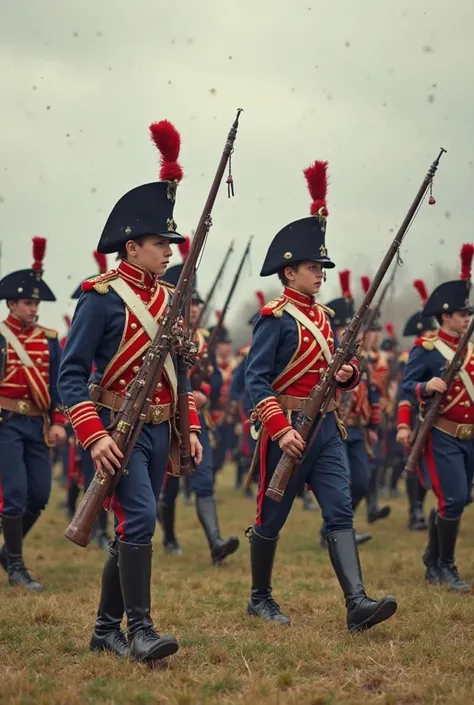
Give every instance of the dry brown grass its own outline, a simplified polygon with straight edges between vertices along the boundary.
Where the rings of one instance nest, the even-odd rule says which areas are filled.
[[[294,621],[290,629],[264,624],[245,615],[249,584],[248,547],[242,532],[253,520],[254,504],[232,493],[232,474],[219,479],[220,512],[223,531],[238,533],[242,538],[241,550],[223,568],[213,568],[193,510],[179,502],[179,535],[185,554],[177,558],[163,555],[158,537],[154,555],[153,612],[158,629],[177,635],[181,648],[177,655],[155,669],[89,652],[87,646],[96,610],[103,554],[94,547],[82,551],[62,538],[65,522],[62,511],[57,508],[60,495],[57,489],[46,514],[27,542],[26,562],[49,589],[43,595],[27,595],[8,587],[2,576],[0,586],[0,702],[21,705],[76,705],[85,703],[189,705],[203,703],[281,705],[363,705],[472,704],[474,700],[474,596],[456,596],[424,585],[420,557],[426,536],[407,532],[405,500],[392,501],[393,517],[375,526],[373,541],[361,549],[365,580],[371,595],[393,592],[399,600],[399,611],[391,621],[364,635],[350,636],[345,629],[343,600],[325,552],[318,547],[319,513],[303,512],[298,501],[280,541],[275,574],[275,596]],[[463,523],[458,559],[464,578],[474,580],[472,558],[474,518],[469,510]],[[356,523],[360,531],[366,528],[361,511]]]

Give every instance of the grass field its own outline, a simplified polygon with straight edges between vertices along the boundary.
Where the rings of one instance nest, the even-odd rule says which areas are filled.
[[[363,635],[351,636],[346,632],[344,603],[325,550],[318,547],[319,512],[304,512],[298,500],[280,541],[274,579],[275,596],[294,624],[289,628],[268,625],[245,615],[249,587],[248,546],[242,532],[253,521],[254,503],[233,493],[231,469],[219,480],[220,514],[223,534],[236,533],[243,538],[240,550],[222,568],[213,568],[193,509],[179,501],[178,530],[184,553],[180,558],[163,555],[158,534],[154,555],[153,613],[157,629],[176,635],[181,647],[177,655],[153,668],[90,653],[87,648],[97,605],[103,554],[97,548],[79,549],[64,539],[65,517],[58,507],[61,495],[57,487],[47,512],[28,539],[25,553],[29,568],[49,589],[41,595],[30,595],[8,587],[2,574],[0,585],[0,703],[24,705],[101,703],[106,704],[163,704],[238,703],[318,705],[409,705],[417,703],[473,704],[474,700],[474,595],[455,596],[442,589],[424,586],[420,557],[426,534],[412,534],[406,528],[406,500],[391,500],[393,516],[374,526],[374,540],[360,549],[366,585],[371,596],[394,593],[400,602],[395,618]],[[474,519],[471,508],[466,515],[459,544],[458,563],[464,578],[473,580]],[[359,530],[367,529],[362,511],[356,522]]]

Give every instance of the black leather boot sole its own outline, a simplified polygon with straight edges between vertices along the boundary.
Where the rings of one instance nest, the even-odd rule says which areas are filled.
[[[371,614],[360,621],[348,621],[347,625],[350,632],[364,631],[391,618],[397,612],[397,603],[394,597],[390,596],[385,596],[379,600],[371,607],[364,608],[362,604],[362,610],[367,609],[368,611],[373,610]]]
[[[225,558],[231,555],[236,552],[239,547],[240,543],[238,537],[232,536],[227,540],[223,540],[222,544],[218,544],[213,547],[211,551],[212,560],[213,564],[218,564],[222,562]]]
[[[89,649],[96,652],[109,652],[119,657],[126,658],[130,656],[130,649],[126,638],[124,634],[121,630],[114,630],[103,634],[98,634],[95,630],[93,633],[90,640]]]
[[[147,651],[147,642],[150,638],[147,629],[136,633],[131,640],[130,647],[130,657],[140,662],[145,662],[163,659],[174,654],[178,651],[179,647],[177,640],[171,636],[161,636],[157,637],[156,633],[152,633],[153,647]],[[135,648],[135,642],[139,643],[138,654]]]
[[[249,616],[261,618],[268,622],[274,622],[286,626],[290,626],[291,620],[281,612],[279,605],[271,598],[259,600],[250,599],[248,603],[247,612]]]

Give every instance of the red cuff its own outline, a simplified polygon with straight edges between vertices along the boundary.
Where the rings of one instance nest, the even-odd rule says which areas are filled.
[[[415,388],[415,393],[416,397],[419,402],[423,401],[422,390],[422,384],[421,382],[417,384]]]
[[[199,433],[201,430],[201,426],[199,418],[196,407],[194,396],[192,392],[188,392],[189,408],[189,421],[190,427],[189,425],[190,430]]]
[[[52,425],[59,425],[64,427],[67,423],[67,417],[65,413],[56,409],[51,412],[51,421]]]
[[[276,397],[270,397],[261,401],[254,409],[272,440],[276,440],[292,427],[277,400]]]
[[[95,405],[92,401],[85,401],[75,405],[67,410],[68,415],[77,438],[82,447],[86,449],[95,441],[108,434],[98,415]]]
[[[412,421],[412,406],[410,402],[406,401],[401,401],[398,406],[397,421],[397,427],[405,426],[410,428]]]

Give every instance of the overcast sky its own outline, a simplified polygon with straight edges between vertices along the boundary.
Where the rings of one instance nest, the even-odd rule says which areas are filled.
[[[260,279],[258,273],[271,237],[286,223],[307,215],[310,201],[301,171],[315,159],[328,159],[331,175],[327,248],[338,267],[352,267],[356,294],[359,274],[372,274],[390,241],[390,229],[398,227],[440,145],[447,148],[434,188],[437,204],[421,210],[404,246],[404,281],[423,276],[431,283],[434,267],[442,262],[457,273],[459,245],[473,240],[474,94],[472,87],[474,4],[471,0],[382,0],[258,0],[174,0],[173,4],[162,0],[20,0],[0,3],[0,197],[2,274],[31,265],[31,237],[36,234],[48,237],[45,278],[59,302],[42,306],[42,323],[62,328],[61,314],[74,310],[69,296],[81,279],[96,272],[92,256],[108,214],[123,192],[158,177],[158,157],[148,138],[148,123],[167,117],[182,134],[181,162],[186,176],[178,191],[175,218],[182,233],[190,232],[196,225],[236,109],[244,108],[233,163],[236,197],[228,202],[224,184],[213,214],[214,224],[199,273],[199,288],[205,292],[232,236],[239,243],[228,273],[229,279],[250,233],[255,235],[251,268],[246,271],[239,289],[240,299],[256,288],[274,287],[274,281]],[[337,294],[337,276],[329,274],[325,300]]]

